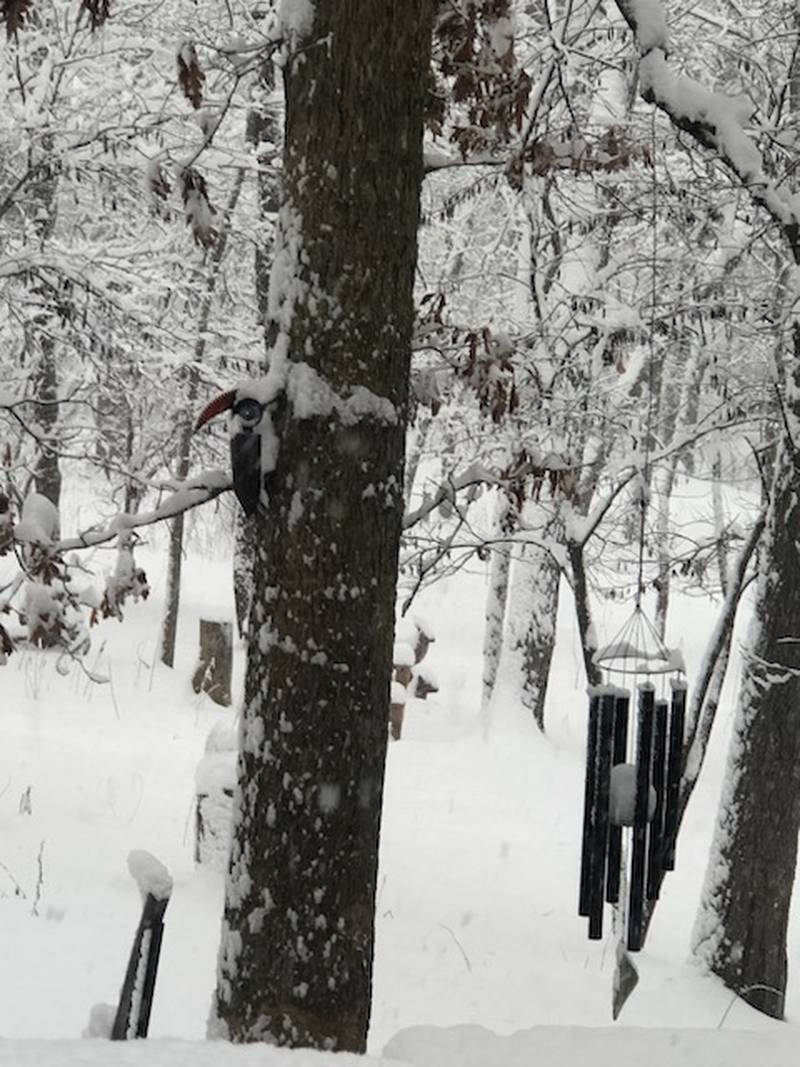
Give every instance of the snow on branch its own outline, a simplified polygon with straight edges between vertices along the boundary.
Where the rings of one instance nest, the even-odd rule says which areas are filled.
[[[794,197],[767,178],[761,153],[742,125],[750,115],[744,113],[740,103],[723,94],[712,91],[693,79],[673,73],[668,64],[669,54],[665,14],[661,0],[617,0],[617,5],[623,17],[636,35],[640,57],[639,72],[642,96],[665,113],[676,127],[690,135],[697,143],[713,151],[747,190],[753,201],[765,209],[779,225],[789,241],[796,260],[800,257],[800,213]]]
[[[429,515],[445,502],[452,502],[457,492],[474,485],[496,485],[503,484],[503,480],[478,463],[473,463],[460,475],[450,479],[434,493],[425,495],[421,504],[403,517],[403,529],[408,530]]]
[[[205,472],[194,478],[173,484],[173,490],[164,502],[152,511],[132,514],[121,513],[103,527],[88,530],[71,538],[61,540],[55,548],[59,553],[79,549],[88,548],[111,541],[138,528],[166,520],[210,501],[232,487],[230,475],[219,470]]]
[[[609,471],[609,476],[616,479],[608,492],[600,498],[587,515],[583,516],[573,513],[568,520],[568,538],[579,546],[584,547],[599,527],[614,502],[627,485],[643,471],[644,457],[638,450],[634,450],[619,461]],[[669,445],[655,450],[649,456],[649,465],[653,467],[689,449],[711,434],[733,427],[742,427],[743,420],[734,419],[726,422],[711,421],[705,425],[677,435]]]

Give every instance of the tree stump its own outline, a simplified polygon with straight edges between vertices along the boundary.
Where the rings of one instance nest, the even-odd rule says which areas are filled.
[[[231,706],[232,654],[232,624],[225,622],[201,619],[199,626],[199,659],[192,678],[192,687],[195,693],[205,692],[216,703],[223,706]]]
[[[416,617],[412,620],[401,620],[396,629],[396,640],[393,652],[393,678],[391,690],[389,724],[391,739],[397,740],[401,739],[406,700],[409,695],[424,700],[431,693],[438,692],[438,686],[431,671],[420,666],[435,638],[431,629],[422,619]]]

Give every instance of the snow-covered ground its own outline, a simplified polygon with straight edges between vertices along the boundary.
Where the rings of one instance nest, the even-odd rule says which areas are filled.
[[[438,677],[440,693],[407,706],[403,740],[390,744],[382,846],[371,1054],[426,1067],[494,1067],[608,1065],[647,1058],[648,1065],[782,1065],[791,1063],[800,1029],[800,919],[793,915],[786,1024],[777,1024],[750,1010],[687,961],[689,939],[709,848],[732,708],[730,696],[679,842],[678,869],[668,876],[639,968],[641,980],[617,1024],[611,1023],[612,939],[590,943],[576,913],[586,707],[579,653],[568,602],[564,603],[547,713],[548,735],[537,734],[508,685],[498,687],[488,738],[479,715],[480,661],[486,574],[478,570],[429,589],[419,603],[438,636],[426,659]],[[315,1066],[331,1056],[200,1045],[212,993],[222,900],[222,876],[193,864],[193,776],[210,727],[236,715],[192,694],[198,616],[232,617],[228,561],[196,552],[187,558],[176,669],[155,662],[165,574],[162,555],[141,556],[154,588],[150,601],[128,608],[125,623],[106,622],[96,629],[89,665],[110,677],[109,685],[93,684],[78,668],[62,677],[51,654],[19,651],[0,674],[0,1064],[271,1065]],[[148,849],[167,865],[174,879],[148,1042],[135,1047],[79,1040],[93,1003],[116,1001],[141,903],[125,860],[132,849]],[[716,609],[702,599],[677,599],[671,637],[684,648],[690,682]],[[624,609],[601,605],[597,630],[613,634]]]

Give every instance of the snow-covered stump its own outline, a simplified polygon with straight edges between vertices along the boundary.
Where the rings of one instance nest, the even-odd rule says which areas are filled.
[[[434,673],[428,668],[420,666],[435,638],[431,627],[420,617],[400,620],[396,627],[396,641],[393,652],[393,676],[390,701],[390,735],[393,740],[400,740],[406,703],[409,696],[425,700],[429,694],[439,691]]]
[[[214,702],[222,706],[231,706],[232,657],[232,625],[228,622],[200,619],[199,624],[199,651],[198,662],[192,677],[192,687],[195,693],[205,692]]]
[[[390,731],[390,735],[393,740],[400,740],[402,734],[402,730],[407,694],[406,686],[396,680],[391,683],[391,694],[389,720]]]
[[[135,850],[128,855],[128,869],[138,885],[143,901],[142,914],[132,948],[110,1036],[111,1040],[125,1040],[147,1037],[163,932],[163,918],[172,890],[172,879],[166,867],[150,853],[142,850]]]
[[[196,792],[196,809],[194,859],[196,863],[222,873],[227,870],[231,844],[233,795],[236,782],[236,762],[238,743],[236,731],[222,723],[218,723],[210,732],[206,744],[205,755],[198,765],[195,776]]]

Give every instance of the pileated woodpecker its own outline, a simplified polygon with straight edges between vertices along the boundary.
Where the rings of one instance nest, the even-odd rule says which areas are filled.
[[[244,387],[222,393],[205,406],[198,417],[195,426],[195,431],[224,411],[230,411],[230,448],[234,491],[246,515],[251,516],[257,510],[262,486],[268,488],[268,479],[274,469],[276,454],[276,444],[271,414],[274,401],[266,402],[250,394]]]

